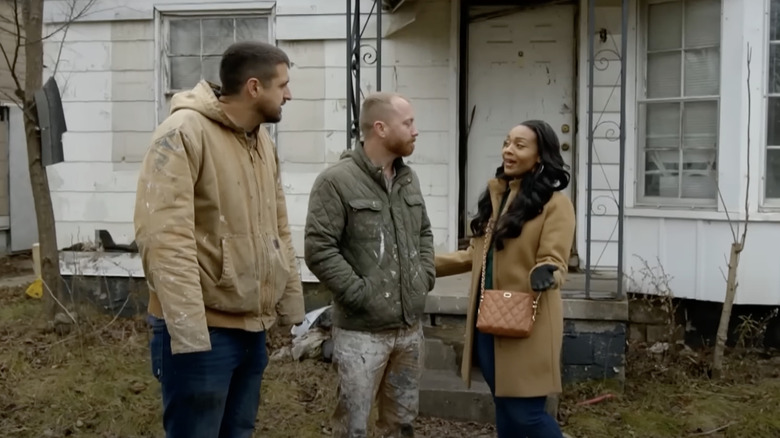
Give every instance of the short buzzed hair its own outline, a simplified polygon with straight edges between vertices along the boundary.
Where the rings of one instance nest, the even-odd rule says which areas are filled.
[[[367,95],[362,105],[359,122],[361,131],[364,138],[372,131],[374,123],[378,121],[385,121],[389,112],[394,111],[393,100],[397,98],[408,100],[399,94],[390,92],[377,92]]]
[[[277,66],[282,63],[290,67],[290,60],[286,53],[274,45],[257,41],[243,41],[234,43],[226,49],[222,56],[220,67],[221,94],[225,96],[237,95],[249,78],[257,78],[264,87],[268,87],[277,74]]]

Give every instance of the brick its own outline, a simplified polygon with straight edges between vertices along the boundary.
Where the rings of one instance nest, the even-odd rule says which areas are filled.
[[[645,300],[636,299],[629,301],[629,320],[634,323],[651,324],[665,324],[668,319],[668,314],[662,309]]]
[[[646,342],[646,325],[637,323],[633,323],[629,325],[629,342]]]
[[[586,365],[593,364],[594,360],[593,337],[591,334],[578,334],[574,335],[568,335],[564,336],[562,350],[562,360],[565,365]]]
[[[648,343],[665,342],[671,341],[674,336],[674,330],[667,325],[646,325],[646,339]]]

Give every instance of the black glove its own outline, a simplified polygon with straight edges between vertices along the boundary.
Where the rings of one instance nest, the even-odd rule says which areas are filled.
[[[530,281],[532,289],[537,292],[545,291],[555,286],[556,282],[552,272],[558,271],[558,266],[550,264],[546,264],[536,267],[530,274]]]

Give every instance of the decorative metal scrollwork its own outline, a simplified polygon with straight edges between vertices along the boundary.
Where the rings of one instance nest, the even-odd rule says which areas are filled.
[[[367,15],[361,13],[360,6],[360,0],[347,0],[347,91],[347,149],[351,149],[353,145],[360,141],[359,122],[361,102],[363,95],[361,76],[361,67],[374,65],[376,77],[376,87],[377,91],[381,90],[381,32],[382,6],[379,0],[374,0],[371,8]],[[362,39],[369,22],[375,15],[376,21],[376,45],[364,43]]]

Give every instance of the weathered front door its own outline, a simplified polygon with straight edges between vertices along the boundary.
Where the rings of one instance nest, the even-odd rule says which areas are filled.
[[[551,5],[505,14],[485,14],[497,8],[474,8],[471,13],[472,19],[469,30],[468,97],[468,108],[471,125],[468,141],[466,176],[466,203],[468,221],[475,215],[479,196],[485,189],[487,180],[494,176],[495,169],[501,164],[501,146],[510,129],[525,120],[540,119],[549,123],[559,137],[566,163],[572,166],[573,141],[575,137],[575,5]],[[570,197],[572,192],[571,186],[564,192]]]

